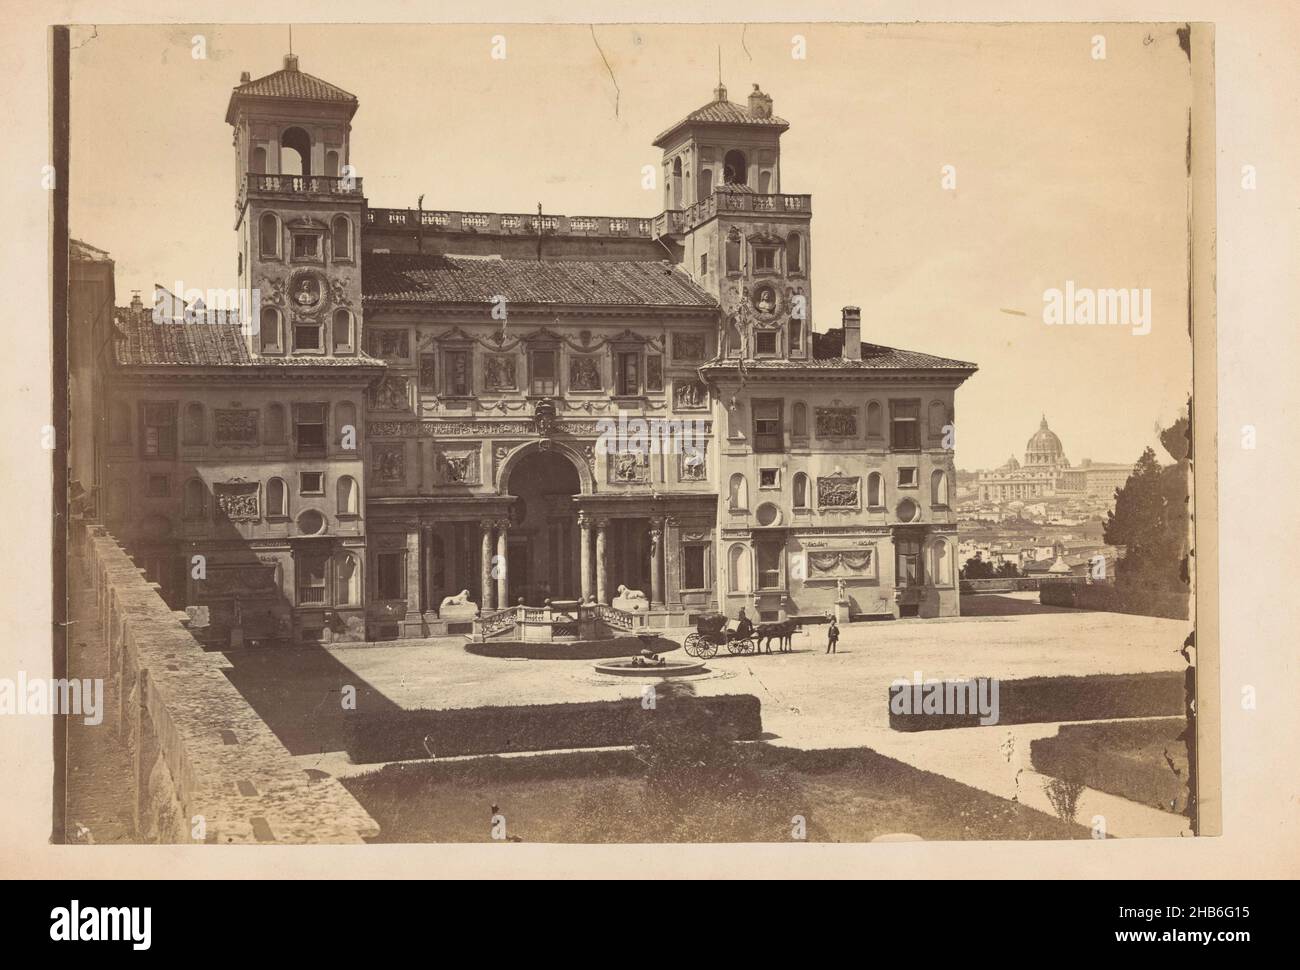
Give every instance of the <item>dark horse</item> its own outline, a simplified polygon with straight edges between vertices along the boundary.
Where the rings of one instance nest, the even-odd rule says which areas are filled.
[[[796,620],[788,619],[784,621],[772,623],[760,623],[757,627],[755,633],[756,643],[760,648],[757,652],[763,652],[761,648],[765,648],[765,652],[771,653],[770,641],[777,638],[779,652],[792,652],[792,638],[794,633],[801,631],[802,627]]]

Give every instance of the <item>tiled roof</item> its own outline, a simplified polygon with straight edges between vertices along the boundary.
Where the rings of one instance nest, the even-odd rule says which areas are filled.
[[[977,364],[913,351],[872,344],[862,343],[862,360],[851,360],[840,357],[780,360],[772,359],[746,360],[744,365],[746,372],[761,371],[873,370],[884,369],[917,369],[976,370]],[[705,365],[705,369],[734,368],[738,366],[737,361],[719,359]]]
[[[728,100],[715,100],[693,111],[659,135],[653,143],[657,146],[671,134],[684,125],[697,124],[740,125],[786,129],[790,126],[786,120],[773,116],[762,118],[751,115],[747,107]]]
[[[524,304],[716,308],[717,302],[684,272],[665,261],[601,261],[513,259],[451,255],[378,253],[366,253],[361,272],[364,299],[373,304],[402,302],[468,304],[491,303],[500,295],[511,303]]]
[[[235,115],[235,105],[238,98],[245,97],[280,98],[333,103],[350,104],[354,113],[359,102],[354,95],[326,81],[291,66],[262,77],[242,83],[233,89],[227,111],[227,123],[233,123]]]
[[[197,323],[153,323],[151,308],[126,307],[118,309],[116,324],[118,335],[114,343],[114,360],[119,367],[256,367],[383,366],[381,362],[365,354],[348,357],[322,357],[263,356],[251,353],[237,322]]]
[[[98,262],[113,262],[109,253],[105,251],[74,238],[69,238],[69,257],[75,261]]]

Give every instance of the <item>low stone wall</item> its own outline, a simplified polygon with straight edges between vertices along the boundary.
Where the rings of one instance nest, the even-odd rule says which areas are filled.
[[[224,674],[222,654],[206,652],[182,624],[186,614],[172,611],[115,540],[98,526],[77,536],[71,553],[81,566],[69,574],[93,583],[101,630],[109,642],[110,674],[105,686],[106,704],[118,706],[119,738],[133,770],[122,782],[133,808],[134,840],[146,843],[185,843],[200,840],[210,843],[357,843],[378,833],[378,825],[335,778],[312,781]]]

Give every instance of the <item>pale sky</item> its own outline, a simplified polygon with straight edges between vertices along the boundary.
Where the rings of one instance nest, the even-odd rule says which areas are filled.
[[[1172,420],[1186,401],[1192,370],[1186,316],[1187,196],[1184,151],[1191,86],[1189,64],[1171,26],[1050,24],[993,26],[600,25],[584,26],[294,26],[293,43],[302,69],[354,93],[361,103],[352,128],[352,159],[373,207],[412,207],[423,192],[427,209],[524,212],[650,217],[661,209],[662,188],[642,189],[641,167],[660,162],[651,141],[660,131],[712,98],[720,45],[724,83],[739,104],[757,81],[792,127],[782,138],[782,190],[813,195],[811,259],[814,328],[837,327],[842,305],[860,305],[864,340],[974,361],[981,367],[957,395],[957,465],[990,468],[1023,451],[1043,412],[1072,460],[1133,461],[1155,439],[1154,424]],[[114,256],[120,304],[157,282],[207,289],[235,285],[234,164],[225,104],[243,69],[256,78],[280,69],[289,38],[286,27],[100,27],[73,33],[71,233]],[[1043,291],[1067,282],[1098,289],[1151,288],[1152,332],[1136,337],[1128,327],[1055,327],[1043,323]],[[506,59],[489,57],[496,34],[506,36]],[[794,34],[806,38],[806,59],[791,57]],[[207,59],[191,57],[194,35],[205,37]],[[956,168],[956,190],[940,184],[946,164]],[[1097,34],[1105,36],[1106,59],[1092,57]]]

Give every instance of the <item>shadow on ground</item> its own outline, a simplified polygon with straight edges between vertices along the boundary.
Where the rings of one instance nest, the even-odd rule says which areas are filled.
[[[1075,608],[1044,605],[1033,599],[1023,599],[996,594],[961,595],[960,606],[962,617],[995,616],[1006,616],[1051,613],[1080,613]]]

